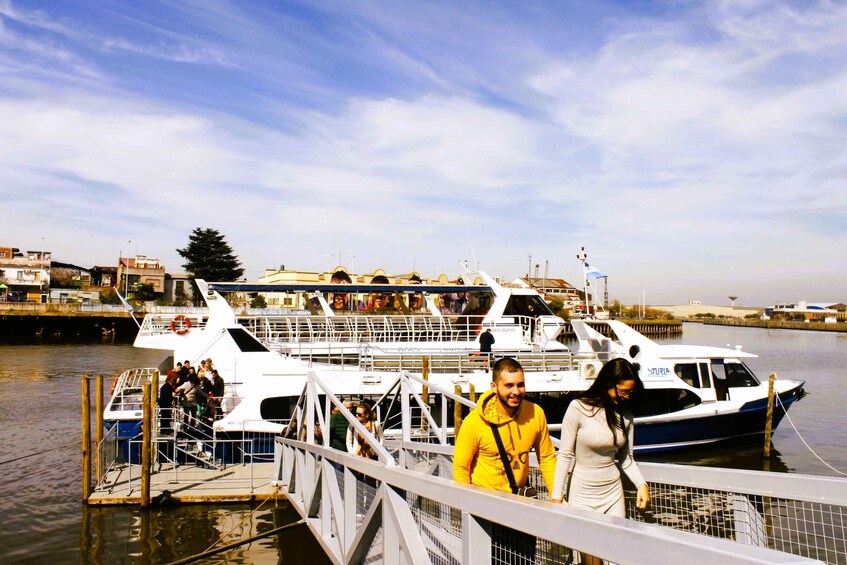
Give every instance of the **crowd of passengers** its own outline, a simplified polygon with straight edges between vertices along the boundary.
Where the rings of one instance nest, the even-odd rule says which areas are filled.
[[[165,435],[173,431],[174,416],[181,413],[182,421],[186,427],[207,431],[210,436],[212,424],[222,416],[221,405],[225,388],[224,381],[210,359],[200,360],[198,367],[193,366],[189,360],[177,364],[175,369],[167,371],[166,378],[159,391],[158,404],[160,408],[160,432]]]

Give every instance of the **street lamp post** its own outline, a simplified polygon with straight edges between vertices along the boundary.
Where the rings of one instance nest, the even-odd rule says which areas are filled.
[[[40,269],[39,276],[39,302],[45,302],[44,297],[43,280],[44,282],[44,244],[45,238],[43,235],[41,238]]]
[[[128,258],[126,267],[124,271],[125,286],[125,290],[124,297],[126,298],[128,294],[128,274],[129,258]],[[128,240],[128,249],[131,249],[132,241],[133,240]]]

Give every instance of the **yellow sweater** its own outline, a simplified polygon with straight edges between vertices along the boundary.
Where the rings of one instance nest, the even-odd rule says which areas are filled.
[[[514,419],[501,412],[497,405],[498,401],[494,389],[482,394],[477,406],[463,422],[455,446],[453,465],[454,481],[461,483],[470,484],[511,493],[510,487],[490,424],[497,424],[507,454],[511,455],[513,473],[518,486],[526,485],[529,469],[529,452],[531,448],[535,449],[548,492],[552,492],[556,460],[555,449],[550,439],[545,415],[540,407],[527,400],[523,401]]]

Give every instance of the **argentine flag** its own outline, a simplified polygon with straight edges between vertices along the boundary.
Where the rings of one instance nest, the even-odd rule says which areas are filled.
[[[608,276],[596,268],[591,266],[586,261],[585,266],[585,273],[587,278],[605,278]]]

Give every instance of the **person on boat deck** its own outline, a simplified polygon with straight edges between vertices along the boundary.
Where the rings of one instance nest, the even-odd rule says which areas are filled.
[[[189,380],[184,383],[177,388],[177,393],[180,399],[180,404],[183,408],[185,415],[185,423],[190,424],[196,420],[197,414],[196,392],[200,387],[200,381],[192,367],[189,373]]]
[[[615,358],[604,365],[591,386],[568,406],[562,425],[561,440],[551,498],[553,502],[567,501],[567,505],[592,510],[614,516],[625,517],[624,493],[621,478],[622,471],[637,488],[636,506],[640,509],[646,508],[650,501],[649,489],[633,458],[633,430],[632,401],[643,389],[637,366],[622,358]],[[583,564],[598,565],[602,562],[595,556],[583,555]]]
[[[179,371],[178,380],[177,384],[180,386],[189,380],[188,379],[191,367],[189,360],[185,360],[181,367]]]
[[[498,491],[516,493],[509,480],[495,435],[495,428],[500,437],[518,490],[526,486],[529,476],[530,450],[535,449],[544,481],[548,489],[552,489],[556,460],[555,449],[550,438],[545,414],[540,406],[523,399],[526,393],[524,372],[520,364],[512,358],[502,358],[494,364],[491,388],[480,397],[476,407],[464,421],[455,442],[453,466],[453,478],[457,483],[470,484]],[[535,537],[492,523],[492,536],[510,549],[510,555],[520,563],[534,563],[536,543]]]
[[[376,453],[363,435],[358,432],[352,425],[347,430],[346,444],[348,453],[372,459],[378,458]],[[375,414],[371,408],[367,403],[362,402],[356,408],[354,414],[358,422],[362,425],[381,443],[383,438],[381,427],[376,420]]]
[[[332,309],[338,311],[344,311],[347,307],[346,295],[341,293],[333,293]]]
[[[495,339],[489,327],[479,336],[480,349],[480,353],[485,354],[490,354],[492,351],[492,346],[495,342]]]
[[[160,388],[157,403],[160,408],[160,432],[165,433],[170,432],[172,428],[172,413],[174,402],[177,377],[177,373],[173,370],[168,370],[165,381]]]
[[[212,373],[212,382],[213,386],[212,390],[212,394],[216,401],[215,419],[219,419],[222,414],[222,404],[225,392],[225,384],[223,379],[217,370],[213,368]]]

